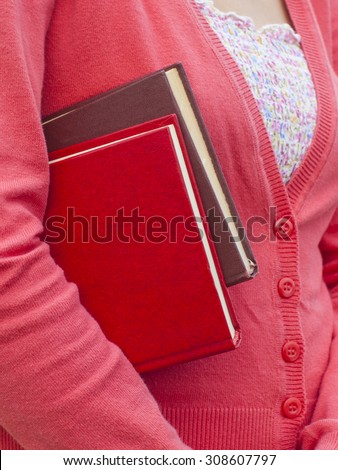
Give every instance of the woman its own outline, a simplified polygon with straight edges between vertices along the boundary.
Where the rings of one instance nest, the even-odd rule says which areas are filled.
[[[246,1],[149,0],[107,1],[1,1],[1,173],[1,282],[0,415],[2,448],[51,449],[212,449],[338,449],[338,409],[335,395],[338,383],[338,237],[337,193],[338,175],[337,101],[338,41],[338,5],[336,0],[264,0]],[[244,334],[242,344],[236,351],[146,374],[141,379],[116,346],[108,342],[88,312],[81,306],[75,286],[68,283],[40,239],[48,189],[48,163],[40,121],[43,116],[178,61],[184,65],[243,222],[266,221],[254,226],[254,236],[262,240],[252,245],[261,273],[252,281],[231,288],[231,298]],[[285,25],[278,27],[264,26],[276,23]],[[237,15],[252,16],[250,21]]]

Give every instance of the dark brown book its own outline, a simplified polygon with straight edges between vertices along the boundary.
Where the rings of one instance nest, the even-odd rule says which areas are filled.
[[[226,284],[230,286],[253,278],[257,271],[257,265],[224,176],[182,64],[178,63],[154,73],[76,104],[47,117],[43,121],[43,125],[48,151],[51,152],[170,114],[177,115],[184,138],[204,209],[207,215],[210,229]]]

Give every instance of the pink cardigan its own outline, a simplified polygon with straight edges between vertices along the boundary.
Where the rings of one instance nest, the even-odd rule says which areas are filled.
[[[299,32],[318,95],[319,115],[314,141],[303,163],[287,186],[283,185],[269,139],[253,97],[237,66],[195,8],[193,0],[63,1],[52,0],[25,2],[16,0],[1,2],[0,11],[0,198],[0,324],[0,448],[56,449],[183,449],[187,446],[198,449],[267,449],[322,448],[338,449],[338,193],[337,80],[338,62],[338,0],[286,0],[295,28]],[[76,287],[68,283],[49,255],[48,247],[39,240],[48,190],[48,165],[40,118],[45,115],[177,61],[183,61],[242,219],[256,240],[252,245],[261,271],[255,280],[231,288],[231,296],[244,334],[239,350],[147,374],[140,378],[117,347],[106,340],[97,324],[80,304]],[[285,216],[291,217],[289,224],[277,224]]]

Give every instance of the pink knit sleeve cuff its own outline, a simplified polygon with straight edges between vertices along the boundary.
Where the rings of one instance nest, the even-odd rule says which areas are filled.
[[[317,450],[338,450],[338,432],[331,432],[323,435],[319,440],[315,448]]]
[[[318,420],[305,427],[302,433],[301,438],[301,446],[302,450],[338,450],[338,419],[323,419],[322,420]]]

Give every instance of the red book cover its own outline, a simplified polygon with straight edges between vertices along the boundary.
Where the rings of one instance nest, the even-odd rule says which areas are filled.
[[[142,372],[227,351],[238,345],[240,336],[238,326],[210,234],[177,119],[172,115],[54,152],[50,156],[50,191],[45,220],[45,239],[50,245],[52,256],[63,269],[68,280],[77,284],[82,303],[97,320],[108,339],[119,345],[138,371]]]

